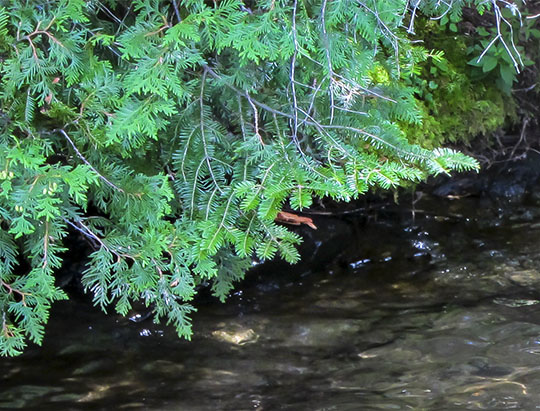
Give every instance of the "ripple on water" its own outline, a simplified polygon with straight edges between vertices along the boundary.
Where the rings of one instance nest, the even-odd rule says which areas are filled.
[[[488,222],[482,215],[484,207],[470,199],[463,203],[439,201],[422,205],[427,215],[417,214],[414,225],[404,213],[393,214],[389,220],[371,222],[362,234],[348,253],[333,264],[333,274],[269,273],[267,283],[246,286],[224,306],[218,303],[201,306],[194,320],[196,331],[193,343],[178,342],[174,330],[155,331],[149,322],[134,324],[91,311],[88,305],[73,302],[54,312],[43,349],[32,347],[22,358],[1,360],[0,409],[87,409],[217,410],[402,410],[535,409],[540,403],[540,263],[537,226],[540,207],[508,224],[504,213],[494,213]],[[152,331],[144,338],[140,336],[141,327]],[[442,218],[427,218],[430,212]]]

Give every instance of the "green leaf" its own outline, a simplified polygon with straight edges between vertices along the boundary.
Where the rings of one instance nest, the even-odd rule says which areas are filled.
[[[501,77],[504,82],[507,86],[511,87],[513,83],[516,78],[516,73],[514,67],[506,64],[501,64],[499,67]]]
[[[482,60],[482,71],[485,73],[489,72],[494,69],[497,65],[498,64],[498,60],[496,58],[489,55],[485,55]]]
[[[477,31],[478,35],[485,37],[485,36],[489,36],[491,34],[482,26],[480,26],[476,28],[476,33]]]

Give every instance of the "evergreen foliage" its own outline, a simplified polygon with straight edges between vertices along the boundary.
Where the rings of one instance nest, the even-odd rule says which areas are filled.
[[[150,0],[121,1],[105,0],[16,0],[0,5],[0,309],[1,315],[0,354],[18,355],[29,341],[41,343],[51,303],[67,296],[55,284],[54,273],[61,265],[68,230],[80,233],[94,247],[82,282],[101,308],[111,307],[125,316],[134,300],[153,308],[155,321],[162,319],[175,327],[180,337],[190,338],[191,302],[200,286],[208,284],[216,297],[224,299],[255,257],[264,260],[278,256],[292,263],[298,260],[299,236],[274,220],[285,204],[296,211],[308,208],[317,196],[348,202],[374,187],[389,188],[437,174],[478,168],[475,160],[445,147],[429,150],[408,142],[402,124],[421,124],[421,112],[406,81],[420,73],[420,63],[434,54],[407,39],[417,15],[433,16],[460,13],[464,4],[488,11],[495,1],[454,1],[451,10],[440,1],[407,2],[403,0],[330,1]]]

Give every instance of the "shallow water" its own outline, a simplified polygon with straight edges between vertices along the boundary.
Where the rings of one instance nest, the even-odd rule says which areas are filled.
[[[55,305],[43,347],[31,347],[21,358],[0,360],[0,408],[53,410],[116,409],[180,410],[417,410],[540,409],[540,206],[531,203],[497,205],[487,200],[466,199],[455,202],[425,198],[418,203],[414,222],[410,211],[398,208],[384,210],[364,225],[350,217],[347,223],[361,227],[342,245],[331,264],[304,271],[260,268],[224,305],[214,301],[203,305],[194,317],[195,336],[192,342],[179,341],[171,329],[145,321],[137,323],[112,315],[106,316],[80,298]],[[318,217],[317,225],[325,225],[325,217]]]

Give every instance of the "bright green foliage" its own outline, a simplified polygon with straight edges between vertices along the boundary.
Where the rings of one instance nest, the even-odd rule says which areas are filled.
[[[123,315],[137,299],[153,308],[156,322],[161,318],[175,327],[180,336],[190,338],[191,300],[200,286],[207,283],[221,300],[250,265],[253,255],[262,260],[279,256],[290,262],[298,261],[299,236],[273,221],[285,204],[298,211],[311,205],[313,197],[327,197],[348,202],[374,187],[390,188],[434,174],[478,168],[475,160],[445,148],[430,150],[409,143],[399,124],[421,123],[421,112],[405,80],[419,74],[427,51],[408,42],[405,24],[413,20],[404,0],[338,1],[205,1],[19,0],[0,7],[0,219],[0,308],[1,314],[0,347],[2,354],[18,354],[29,339],[40,344],[51,303],[66,296],[54,283],[54,271],[60,266],[67,230],[77,230],[94,248],[82,283],[103,309],[111,305]],[[425,14],[440,15],[446,11],[439,1],[420,2]],[[488,5],[490,1],[455,2],[454,14],[464,4]]]
[[[538,22],[534,10],[527,10],[528,2],[502,2],[494,12],[491,8],[482,19],[482,24],[475,27],[469,22],[462,22],[459,10],[449,11],[438,18],[418,20],[415,29],[416,39],[420,39],[425,48],[444,50],[444,54],[435,50],[422,62],[420,75],[406,80],[414,89],[423,118],[423,124],[402,124],[410,141],[426,147],[436,147],[447,142],[466,144],[480,135],[486,136],[505,125],[517,122],[518,112],[515,100],[511,94],[513,85],[517,82],[519,71],[526,66],[531,66],[538,57],[538,42],[540,31],[536,29]]]
[[[415,96],[418,100],[418,106],[422,112],[423,121],[421,125],[415,124],[403,124],[403,127],[411,141],[426,147],[436,147],[448,142],[467,143],[481,135],[485,136],[503,126],[504,122],[515,117],[515,106],[513,100],[508,98],[492,78],[478,78],[473,67],[466,62],[470,59],[468,43],[469,36],[455,36],[437,21],[419,20],[416,29],[417,36],[424,39],[424,45],[431,48],[441,47],[445,52],[432,52],[422,64],[421,76],[412,78],[406,81],[415,89]],[[486,62],[486,56],[481,61]],[[509,67],[515,74],[514,68]]]

